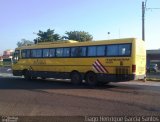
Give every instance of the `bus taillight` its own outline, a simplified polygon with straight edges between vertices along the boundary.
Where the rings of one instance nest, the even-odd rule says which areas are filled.
[[[135,73],[136,71],[136,65],[132,65],[132,73]]]

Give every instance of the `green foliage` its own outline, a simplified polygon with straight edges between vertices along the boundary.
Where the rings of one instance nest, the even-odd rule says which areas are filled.
[[[34,39],[35,44],[36,43],[47,42],[51,42],[60,40],[60,35],[59,34],[55,34],[54,31],[55,30],[51,30],[49,29],[45,32],[44,32],[40,30],[39,31],[37,34],[38,36],[38,38]]]
[[[34,44],[35,43],[29,40],[23,39],[20,40],[22,41],[17,42],[17,45],[18,47],[30,45]]]
[[[3,66],[3,61],[0,61],[0,67]]]
[[[68,36],[64,36],[63,38],[70,40],[75,40],[80,42],[91,41],[92,41],[93,38],[92,35],[91,36],[88,32],[82,31],[72,31],[64,33]]]
[[[63,39],[74,40],[81,42],[90,41],[92,41],[93,38],[92,35],[91,36],[88,32],[82,31],[67,31],[65,34],[68,36],[63,36],[61,39],[61,36],[60,35],[54,32],[54,30],[49,29],[45,32],[44,32],[40,30],[38,31],[40,32],[36,33],[38,37],[37,38],[32,41],[34,42],[24,39],[23,39],[19,42],[17,44],[18,47],[24,46],[31,45],[35,43],[35,44],[43,42],[51,42],[58,41],[62,39],[63,40]]]

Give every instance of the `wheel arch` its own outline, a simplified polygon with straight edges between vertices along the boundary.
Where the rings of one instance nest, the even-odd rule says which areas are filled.
[[[77,73],[81,75],[81,73],[79,71],[75,70],[74,70],[70,72],[69,77],[70,75],[70,78],[73,73]]]
[[[73,70],[70,74],[70,77],[71,81],[74,85],[78,85],[82,83],[83,77],[82,79],[82,74],[78,71],[77,70]]]
[[[95,73],[96,74],[94,71],[90,70],[88,71],[84,74],[84,78],[86,81],[86,76],[90,73]]]
[[[24,74],[29,70],[27,69],[23,69],[22,71],[22,75],[26,75]]]

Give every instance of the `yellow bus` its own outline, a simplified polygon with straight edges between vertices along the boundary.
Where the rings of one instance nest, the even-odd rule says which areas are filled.
[[[72,84],[81,84],[83,80],[90,85],[105,84],[111,82],[127,81],[139,79],[144,79],[146,71],[146,53],[144,41],[134,38],[126,38],[122,39],[118,39],[106,40],[83,42],[79,42],[71,40],[55,42],[45,43],[41,43],[30,46],[27,46],[15,49],[14,62],[12,67],[13,71],[13,75],[18,76],[23,76],[27,79],[34,79],[39,77],[44,79],[46,78],[50,78],[71,79]]]

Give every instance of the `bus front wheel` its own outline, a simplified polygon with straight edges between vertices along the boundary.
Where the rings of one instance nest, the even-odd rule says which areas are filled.
[[[87,79],[85,79],[88,85],[91,86],[96,86],[98,83],[96,74],[93,72],[89,72],[88,74],[87,72],[86,78]]]
[[[82,83],[82,78],[80,73],[78,72],[72,72],[71,75],[71,83],[75,85],[78,85]]]
[[[26,80],[30,80],[31,78],[31,76],[28,70],[25,70],[24,73],[24,77]]]

